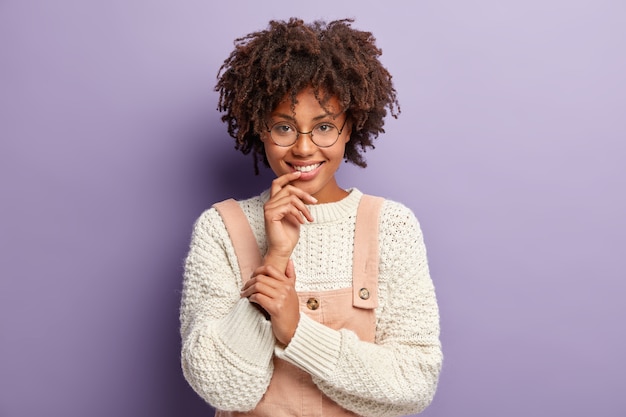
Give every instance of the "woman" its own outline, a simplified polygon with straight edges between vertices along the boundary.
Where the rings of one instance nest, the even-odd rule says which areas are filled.
[[[390,74],[379,61],[380,52],[371,33],[352,29],[350,20],[306,24],[298,19],[270,22],[268,28],[237,40],[235,49],[225,61],[218,76],[219,108],[240,152],[252,153],[257,171],[259,161],[270,167],[277,176],[267,191],[252,199],[222,202],[204,212],[196,222],[186,263],[181,313],[182,363],[185,377],[198,394],[217,409],[217,415],[289,416],[398,416],[422,411],[433,399],[442,362],[438,310],[419,225],[411,210],[399,203],[365,195],[356,188],[343,189],[334,176],[342,160],[364,167],[363,153],[382,130],[388,109],[395,118],[399,108]]]

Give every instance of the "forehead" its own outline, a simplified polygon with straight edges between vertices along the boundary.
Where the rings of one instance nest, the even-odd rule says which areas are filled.
[[[298,120],[310,120],[317,119],[329,116],[333,118],[341,113],[338,97],[334,96],[330,96],[321,91],[316,95],[313,88],[309,87],[302,90],[294,97],[288,93],[278,104],[271,114],[272,117],[280,117]]]

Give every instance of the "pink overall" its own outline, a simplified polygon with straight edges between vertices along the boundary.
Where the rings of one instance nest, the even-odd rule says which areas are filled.
[[[375,332],[375,309],[378,304],[378,217],[383,198],[364,195],[361,200],[357,211],[353,260],[353,284],[351,288],[319,292],[298,292],[301,311],[317,321],[335,330],[344,329],[353,330],[362,341],[374,342]],[[291,416],[314,417],[331,416],[335,417],[348,416],[355,417],[354,413],[344,409],[319,390],[308,373],[281,359],[273,357],[274,371],[268,389],[255,409],[246,413],[217,410],[216,417],[254,416],[275,417]],[[214,205],[223,219],[236,252],[242,276],[244,282],[251,277],[253,270],[261,264],[261,256],[249,223],[237,202],[231,199]]]

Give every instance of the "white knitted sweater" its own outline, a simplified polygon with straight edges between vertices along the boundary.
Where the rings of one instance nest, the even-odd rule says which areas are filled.
[[[379,244],[379,306],[376,310],[376,343],[361,342],[352,331],[332,330],[303,314],[293,339],[284,350],[277,346],[268,320],[245,299],[240,298],[241,279],[237,259],[223,222],[215,208],[206,210],[195,223],[189,253],[186,260],[181,308],[182,364],[185,377],[198,394],[217,409],[244,411],[253,409],[263,396],[271,379],[273,369],[272,356],[276,355],[298,366],[312,375],[313,381],[326,395],[345,408],[364,416],[396,416],[420,412],[430,403],[435,392],[442,361],[439,337],[439,317],[433,284],[430,278],[421,230],[413,212],[399,203],[385,199],[381,212]],[[308,206],[315,221],[301,226],[299,241],[292,255],[296,272],[296,290],[301,291],[335,290],[352,286],[352,254],[357,206],[363,193],[353,188],[349,195],[340,202]],[[264,232],[263,204],[270,197],[267,190],[259,196],[239,202],[250,223],[262,253],[267,250]]]

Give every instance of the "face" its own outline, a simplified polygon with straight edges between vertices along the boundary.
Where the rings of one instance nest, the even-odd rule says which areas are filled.
[[[348,193],[337,185],[335,174],[343,159],[346,144],[350,137],[350,126],[347,122],[337,140],[331,147],[321,148],[314,144],[309,134],[300,134],[295,144],[287,147],[277,146],[272,140],[268,132],[262,134],[266,155],[271,168],[278,177],[297,170],[302,172],[301,176],[291,184],[300,188],[312,195],[321,203],[340,201]],[[340,129],[346,118],[345,113],[339,113],[340,106],[336,97],[331,98],[327,105],[327,111],[322,107],[316,99],[312,87],[302,91],[297,95],[295,107],[292,112],[291,100],[287,97],[275,108],[267,122],[268,127],[277,123],[284,122],[291,124],[300,132],[310,132],[316,126],[323,122],[332,123]]]

